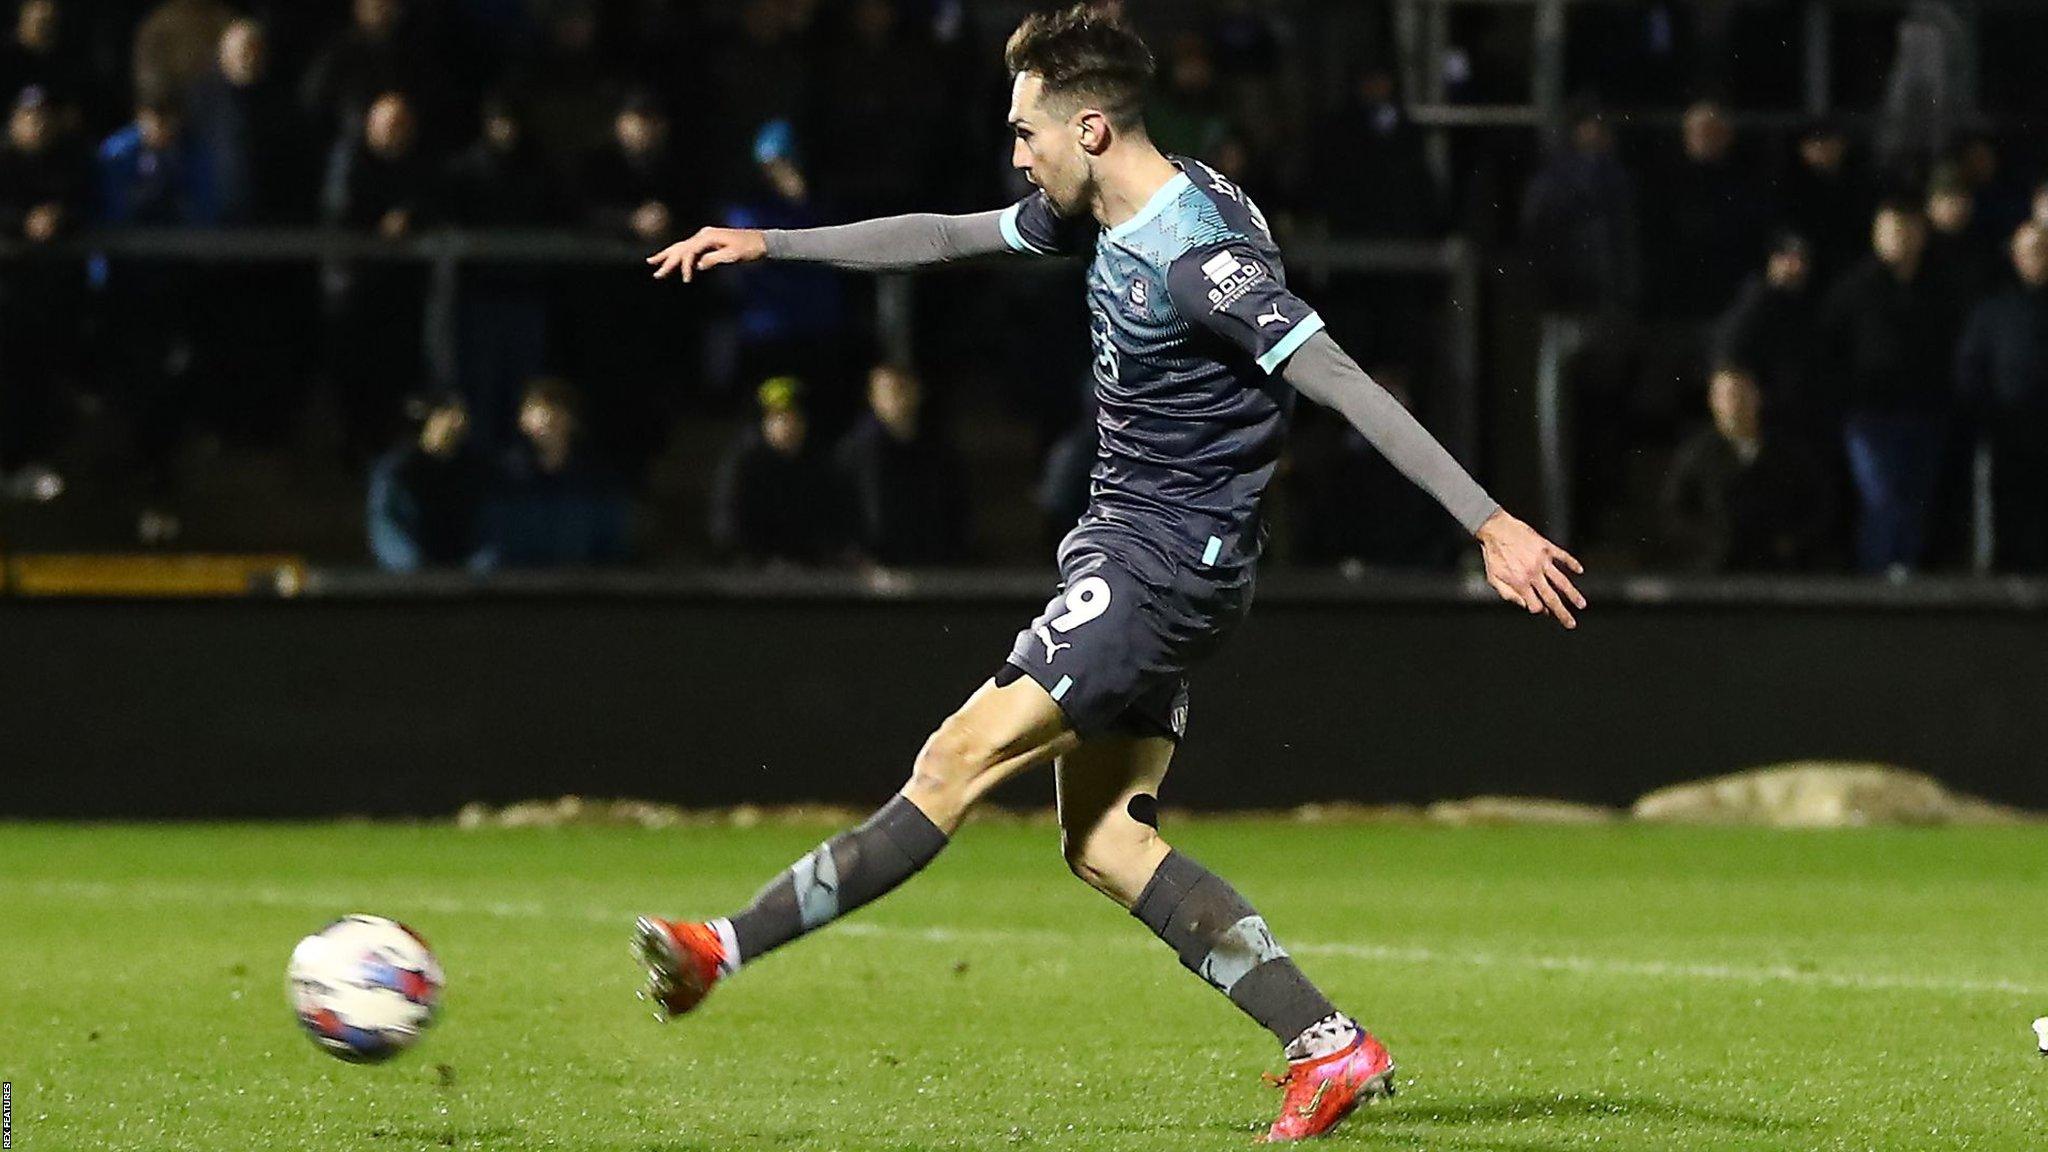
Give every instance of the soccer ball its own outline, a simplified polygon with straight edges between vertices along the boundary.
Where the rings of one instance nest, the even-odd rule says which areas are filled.
[[[435,1017],[444,980],[441,966],[423,938],[395,920],[368,915],[347,915],[300,941],[292,954],[288,971],[290,996],[299,1021],[317,1047],[349,1062],[372,1063],[386,1060],[409,1048]]]

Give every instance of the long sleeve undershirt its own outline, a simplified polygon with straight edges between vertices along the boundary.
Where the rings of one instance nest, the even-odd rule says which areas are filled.
[[[1475,532],[1500,506],[1392,395],[1374,381],[1327,333],[1318,333],[1291,356],[1282,368],[1282,377],[1300,393],[1339,412],[1400,472],[1438,501],[1469,532]],[[1010,251],[1001,231],[1002,210],[961,216],[914,214],[817,229],[765,231],[764,238],[769,259],[824,263],[842,269],[862,271],[899,271]]]

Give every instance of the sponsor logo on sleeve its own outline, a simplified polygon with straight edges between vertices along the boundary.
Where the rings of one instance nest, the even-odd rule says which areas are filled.
[[[1200,268],[1211,284],[1208,296],[1214,312],[1223,312],[1243,298],[1252,288],[1269,279],[1271,274],[1263,262],[1250,255],[1225,249],[1202,264]]]

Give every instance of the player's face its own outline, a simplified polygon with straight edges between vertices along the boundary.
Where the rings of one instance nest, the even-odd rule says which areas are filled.
[[[1013,166],[1025,173],[1032,183],[1045,191],[1056,211],[1063,216],[1077,216],[1087,212],[1091,177],[1087,154],[1081,144],[1076,118],[1062,118],[1049,111],[1042,101],[1043,79],[1032,73],[1021,73],[1015,79],[1009,122],[1014,134]]]

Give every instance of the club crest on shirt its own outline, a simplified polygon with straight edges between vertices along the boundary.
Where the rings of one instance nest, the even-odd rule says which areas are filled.
[[[1140,317],[1149,316],[1149,288],[1146,280],[1142,278],[1132,280],[1125,302],[1127,310]]]
[[[1213,311],[1222,312],[1234,304],[1253,288],[1271,277],[1264,263],[1255,257],[1226,249],[1201,264],[1201,270],[1211,283],[1208,295]]]

